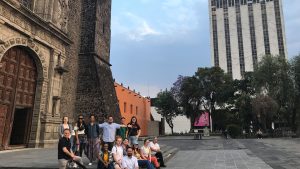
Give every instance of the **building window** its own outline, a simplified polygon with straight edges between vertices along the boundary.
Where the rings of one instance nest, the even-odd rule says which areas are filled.
[[[253,67],[256,67],[257,63],[257,57],[256,40],[256,36],[254,20],[253,10],[253,6],[250,2],[250,4],[248,4],[248,8],[249,22],[250,31],[251,45],[252,53]],[[256,2],[255,0],[254,2]]]
[[[130,112],[132,115],[133,111],[133,105],[131,103],[130,108]]]
[[[126,113],[126,110],[127,104],[128,103],[124,102],[124,113]]]
[[[136,115],[138,115],[138,107],[136,105]]]

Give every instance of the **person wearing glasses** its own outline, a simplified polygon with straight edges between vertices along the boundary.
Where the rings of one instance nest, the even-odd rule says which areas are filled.
[[[77,149],[77,151],[79,146],[79,156],[82,157],[82,154],[85,148],[86,143],[87,139],[85,132],[86,125],[84,120],[83,115],[79,115],[78,118],[78,120],[74,128],[76,140]]]

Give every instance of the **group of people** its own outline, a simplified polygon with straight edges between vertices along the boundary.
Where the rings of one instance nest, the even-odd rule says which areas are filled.
[[[162,167],[166,167],[164,163],[163,156],[159,146],[157,137],[155,137],[151,140],[147,138],[144,141],[144,143],[140,148],[138,140],[141,133],[141,129],[134,115],[126,126],[124,117],[121,118],[121,124],[114,123],[113,117],[109,115],[105,122],[100,124],[96,123],[95,115],[90,115],[89,122],[90,123],[86,124],[82,115],[79,115],[78,120],[74,126],[74,127],[70,124],[67,117],[63,117],[62,124],[60,124],[58,133],[59,133],[58,153],[59,169],[65,169],[70,160],[82,165],[82,159],[83,151],[89,160],[89,166],[96,161],[98,161],[97,169],[138,169],[140,166],[148,169],[155,169]]]

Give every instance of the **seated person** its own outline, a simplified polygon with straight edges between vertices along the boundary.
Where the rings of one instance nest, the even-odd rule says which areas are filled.
[[[149,143],[149,144],[152,154],[153,155],[157,158],[160,164],[160,167],[166,167],[166,164],[165,166],[164,161],[162,153],[160,149],[160,147],[158,143],[158,138],[156,137],[154,137],[152,142]]]
[[[150,162],[153,163],[156,169],[157,167],[157,169],[160,168],[160,164],[158,162],[156,157],[155,156],[151,156],[151,150],[149,146],[150,141],[148,140],[150,139],[145,139],[144,141],[144,145],[142,146],[140,151],[141,157],[141,159],[152,161]]]
[[[58,147],[58,157],[59,169],[66,169],[67,164],[69,160],[72,160],[81,166],[83,166],[84,168],[83,163],[81,157],[75,156],[73,152],[71,150],[70,132],[70,129],[66,128],[63,132],[63,137],[59,140]]]
[[[122,162],[122,166],[123,168],[121,169],[139,169],[138,161],[136,157],[134,156],[133,155],[133,148],[129,147],[127,149],[127,156],[123,157]]]
[[[263,133],[262,133],[261,129],[258,129],[257,133],[257,137],[258,139],[262,139],[262,137]]]
[[[113,164],[113,167],[116,169],[123,169],[122,164],[123,154],[122,139],[119,135],[118,137],[117,135],[116,140],[115,146],[113,146],[112,150],[113,162],[114,160]]]
[[[151,163],[151,161],[142,159],[140,153],[139,145],[137,144],[135,144],[133,148],[134,155],[138,160],[138,165],[141,167],[146,167],[148,169],[154,169],[154,167]]]
[[[126,137],[123,141],[122,145],[123,149],[123,156],[126,156],[127,154],[127,149],[129,146],[129,141]]]
[[[112,163],[113,161],[111,152],[108,149],[109,145],[106,143],[104,143],[102,151],[100,151],[97,157],[99,159],[98,164],[98,165],[97,169],[113,169]]]

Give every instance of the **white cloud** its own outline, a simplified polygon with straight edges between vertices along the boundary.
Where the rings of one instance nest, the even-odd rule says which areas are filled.
[[[144,40],[145,37],[151,35],[157,35],[161,34],[149,26],[149,25],[146,21],[142,21],[144,22],[140,23],[139,27],[138,27],[135,29],[131,31],[130,30],[129,37],[132,40],[139,41]]]

